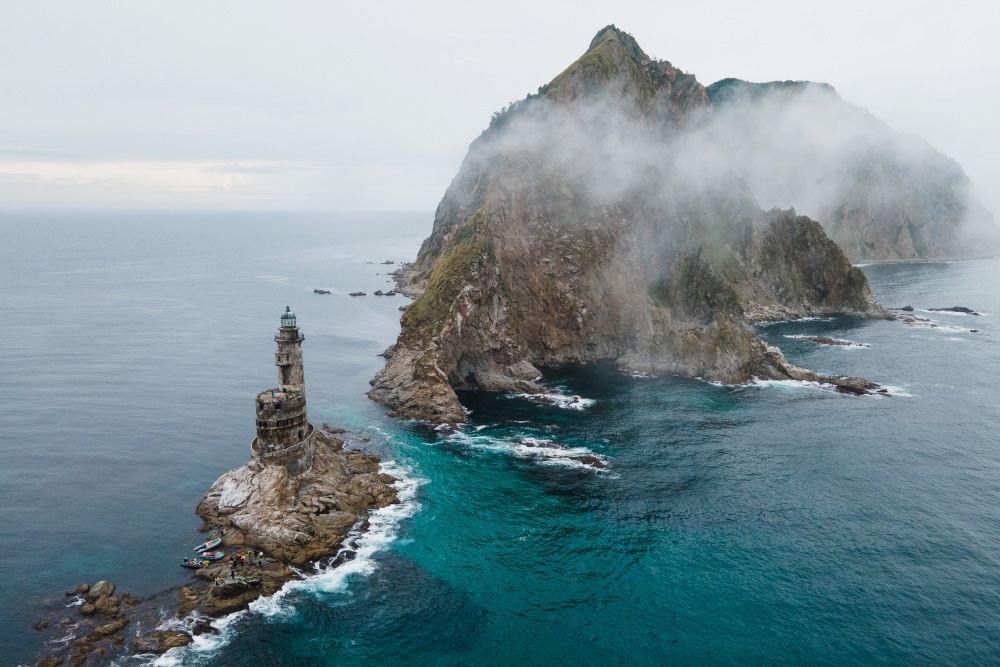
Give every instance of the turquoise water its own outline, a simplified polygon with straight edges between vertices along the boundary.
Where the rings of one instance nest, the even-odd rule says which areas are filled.
[[[937,328],[839,318],[770,325],[759,330],[793,361],[819,371],[857,374],[894,387],[894,398],[854,398],[794,382],[730,388],[678,377],[635,377],[604,366],[545,370],[552,391],[584,399],[557,406],[487,393],[464,394],[473,421],[457,434],[390,419],[363,394],[382,359],[374,356],[395,338],[401,297],[351,299],[345,292],[384,287],[382,259],[409,260],[429,230],[430,215],[326,216],[4,216],[0,219],[8,243],[0,250],[0,289],[10,324],[2,348],[0,431],[7,464],[0,469],[4,568],[0,662],[29,660],[47,636],[29,629],[36,617],[23,610],[64,603],[60,591],[102,576],[141,596],[179,583],[176,561],[201,539],[193,506],[218,475],[245,460],[253,429],[252,396],[274,380],[272,331],[285,304],[293,306],[303,331],[310,418],[369,431],[375,448],[403,478],[404,505],[379,516],[351,566],[315,576],[223,623],[223,633],[160,659],[161,664],[209,665],[468,664],[985,664],[1000,655],[1000,497],[997,399],[1000,261],[865,266],[876,296],[885,306],[969,306],[987,315],[929,314]],[[821,334],[868,344],[868,348],[821,347],[787,336]],[[598,470],[570,457],[592,455],[609,467]]]

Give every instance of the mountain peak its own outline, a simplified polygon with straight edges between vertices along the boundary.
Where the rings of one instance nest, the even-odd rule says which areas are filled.
[[[611,41],[616,42],[626,50],[638,64],[644,63],[651,60],[642,50],[638,43],[632,35],[619,29],[612,23],[598,31],[588,47],[588,52],[604,45]]]

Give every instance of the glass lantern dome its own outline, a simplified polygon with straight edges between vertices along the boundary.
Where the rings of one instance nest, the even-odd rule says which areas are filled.
[[[281,327],[296,327],[296,317],[294,313],[290,311],[290,307],[286,306],[286,311],[281,317]]]

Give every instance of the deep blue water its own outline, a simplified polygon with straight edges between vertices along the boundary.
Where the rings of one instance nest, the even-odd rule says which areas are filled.
[[[466,393],[473,421],[457,434],[390,419],[363,395],[383,360],[375,355],[395,339],[402,296],[349,298],[348,291],[386,288],[382,259],[410,260],[430,226],[431,215],[85,215],[0,213],[0,292],[8,333],[0,341],[0,498],[4,575],[0,580],[0,664],[27,661],[50,635],[31,631],[35,610],[65,602],[60,591],[105,577],[132,593],[145,596],[181,581],[176,562],[201,540],[193,507],[218,475],[247,460],[256,391],[274,385],[273,332],[285,304],[294,308],[303,332],[310,419],[369,431],[372,445],[404,477],[406,504],[381,517],[352,569],[323,573],[224,623],[223,636],[168,655],[160,663],[193,665],[606,664],[988,664],[1000,657],[1000,391],[999,261],[865,266],[876,297],[886,306],[970,306],[986,316],[915,313],[944,325],[933,328],[841,318],[770,325],[759,330],[794,362],[823,372],[857,374],[895,388],[893,398],[851,397],[800,384],[725,387],[679,377],[634,377],[605,366],[546,369],[552,390],[588,399],[562,408],[489,393]],[[821,334],[868,344],[869,348],[823,347],[787,336]],[[567,457],[592,454],[609,466],[600,471]]]

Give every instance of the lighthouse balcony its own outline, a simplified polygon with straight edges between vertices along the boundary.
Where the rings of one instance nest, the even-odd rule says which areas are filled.
[[[281,329],[275,336],[273,340],[280,342],[300,342],[304,341],[304,335],[300,332]]]
[[[259,394],[256,399],[257,409],[258,413],[277,412],[293,412],[299,409],[304,409],[306,402],[304,392],[300,390],[291,390],[276,388],[264,391]]]

